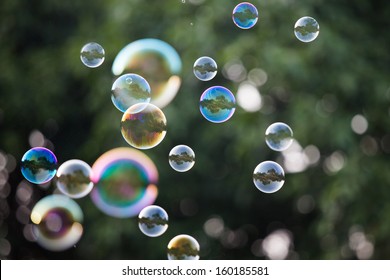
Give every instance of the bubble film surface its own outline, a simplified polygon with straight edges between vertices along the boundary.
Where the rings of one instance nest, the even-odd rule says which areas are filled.
[[[164,209],[159,206],[151,205],[146,207],[139,213],[138,218],[138,224],[141,232],[147,236],[152,237],[156,237],[161,235],[165,233],[168,228],[168,214]]]
[[[195,154],[193,150],[189,147],[185,145],[177,145],[170,151],[169,156],[169,163],[172,168],[176,171],[181,172],[185,172],[189,170],[194,166],[195,162]]]
[[[98,67],[104,62],[105,56],[105,52],[103,48],[100,44],[94,42],[90,42],[83,46],[80,52],[80,58],[83,64],[88,67],[90,68],[94,68]]]
[[[247,2],[244,2],[239,4],[234,8],[232,16],[234,24],[238,27],[242,29],[249,29],[251,28],[257,23],[258,19],[258,11],[256,7],[252,4]]]
[[[294,33],[297,39],[305,43],[314,41],[318,36],[319,34],[319,24],[314,18],[306,16],[301,18],[295,23],[294,29]]]
[[[24,177],[29,181],[36,184],[42,184],[48,182],[55,176],[57,169],[57,159],[53,152],[46,148],[42,147],[36,147],[27,151],[23,156],[21,160],[21,171]]]
[[[253,175],[253,181],[256,187],[261,191],[265,193],[272,193],[276,192],[281,189],[284,183],[285,177],[284,171],[282,167],[278,163],[271,161],[265,161],[256,166]]]
[[[191,236],[184,234],[182,234],[175,237],[169,242],[167,250],[167,255],[169,260],[198,260],[199,258],[199,254],[200,248],[199,244],[196,239]]]
[[[231,91],[224,87],[220,86],[214,86],[205,90],[201,96],[200,101],[200,110],[202,115],[209,121],[215,123],[221,123],[226,121],[232,117],[235,111],[236,102],[234,96]]]
[[[193,69],[193,70],[195,77],[202,81],[208,81],[212,79],[216,76],[217,72],[217,64],[212,58],[205,56],[197,59],[194,64]]]
[[[265,137],[266,143],[270,149],[277,151],[283,151],[289,148],[293,141],[293,132],[291,128],[286,124],[281,122],[277,122],[270,125],[267,129],[265,133]]]

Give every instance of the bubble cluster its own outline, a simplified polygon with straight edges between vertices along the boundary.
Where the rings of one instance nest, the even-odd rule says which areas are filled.
[[[185,172],[189,170],[194,166],[195,162],[195,154],[193,150],[189,147],[185,145],[178,145],[173,148],[172,149],[169,154],[169,163],[172,168],[176,171],[181,172]]]
[[[57,168],[57,159],[53,152],[46,148],[42,147],[34,147],[26,152],[23,156],[21,160],[21,171],[24,177],[29,181],[36,184],[42,184],[48,182],[55,176]]]
[[[253,181],[256,187],[261,191],[265,193],[273,193],[279,190],[283,186],[285,178],[284,171],[282,167],[278,163],[271,161],[265,161],[256,166],[253,175]]]
[[[194,74],[199,80],[204,81],[209,81],[215,77],[217,73],[217,64],[212,58],[205,56],[198,58],[195,62],[193,66],[193,70]]]
[[[235,111],[236,102],[234,96],[231,91],[224,87],[220,86],[214,86],[205,90],[201,96],[200,101],[200,110],[202,115],[209,121],[215,123],[221,123],[226,121],[230,119],[233,115]]]
[[[270,125],[267,129],[265,133],[265,137],[266,143],[270,149],[277,151],[283,151],[289,148],[291,145],[293,141],[293,132],[291,128],[286,124],[281,122],[277,122]]]
[[[294,33],[297,39],[303,42],[311,42],[315,40],[319,34],[319,24],[314,18],[306,16],[301,18],[295,23],[294,29]]]
[[[169,242],[167,250],[167,255],[169,260],[198,260],[199,258],[199,254],[200,248],[199,244],[196,239],[191,236],[184,234],[182,234],[175,237]]]
[[[103,48],[100,44],[94,42],[90,42],[90,43],[85,44],[82,48],[80,52],[80,58],[83,64],[88,67],[90,68],[94,68],[98,67],[104,62],[105,56],[105,52]]]
[[[146,207],[139,213],[138,218],[138,224],[141,231],[143,233],[147,236],[152,237],[156,237],[162,235],[168,228],[168,215],[166,211],[162,208],[155,205],[151,205]]]
[[[242,29],[249,29],[251,28],[257,23],[258,19],[258,11],[256,7],[252,4],[247,2],[243,2],[243,3],[238,4],[233,10],[232,16],[234,24],[238,27]]]

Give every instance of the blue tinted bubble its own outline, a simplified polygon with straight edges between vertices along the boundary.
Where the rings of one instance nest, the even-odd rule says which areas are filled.
[[[167,255],[169,260],[198,260],[199,258],[200,247],[199,244],[196,239],[191,236],[184,234],[182,234],[175,237],[169,242],[167,250]]]
[[[247,2],[244,2],[239,4],[234,8],[233,13],[233,21],[235,25],[242,29],[249,29],[251,28],[257,23],[258,19],[258,11],[256,7],[252,4]]]
[[[231,118],[235,111],[235,105],[236,103],[235,98],[231,91],[224,87],[220,86],[209,87],[201,96],[200,101],[200,110],[202,115],[209,121],[215,123],[221,123],[226,121]]]
[[[277,151],[283,151],[289,148],[293,141],[293,132],[291,128],[286,124],[284,123],[278,122],[270,125],[267,129],[265,133],[265,137],[266,143],[270,149]]]
[[[94,42],[90,42],[83,46],[80,53],[80,58],[83,64],[88,67],[90,68],[94,68],[98,67],[104,62],[105,56],[105,52],[103,48],[100,44]]]
[[[189,147],[185,145],[180,145],[176,146],[170,151],[169,156],[169,163],[171,167],[175,170],[179,172],[185,172],[189,170],[194,166],[195,162],[195,154],[193,150]]]
[[[261,191],[265,193],[273,193],[279,190],[283,186],[285,178],[284,171],[282,167],[278,163],[271,161],[264,161],[257,166],[254,171],[253,176],[253,181],[256,187]]]
[[[205,56],[197,59],[194,64],[193,69],[194,74],[199,80],[204,81],[208,81],[212,79],[216,76],[217,72],[217,64],[212,58]]]
[[[146,207],[139,213],[138,218],[138,224],[141,231],[143,233],[147,236],[152,237],[156,237],[162,235],[167,230],[168,226],[168,215],[166,211],[162,208],[155,205],[151,205]]]
[[[295,23],[294,29],[294,33],[297,39],[303,42],[311,42],[316,39],[319,34],[319,24],[314,18],[306,16],[301,18]]]
[[[21,171],[24,177],[29,181],[36,184],[42,184],[47,182],[51,180],[55,176],[57,168],[57,160],[55,155],[49,149],[42,147],[36,147],[27,151],[23,156],[21,162]]]

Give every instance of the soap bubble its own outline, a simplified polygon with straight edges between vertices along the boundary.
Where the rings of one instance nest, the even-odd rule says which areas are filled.
[[[256,187],[261,191],[265,193],[273,193],[279,190],[283,186],[285,178],[284,171],[282,167],[278,163],[271,161],[265,161],[256,166],[253,175],[253,181]]]
[[[124,74],[115,80],[112,86],[111,93],[111,99],[116,108],[122,112],[124,112],[130,107],[135,104],[140,103],[149,103],[151,99],[151,89],[147,81],[142,77],[136,74]]]
[[[191,236],[184,234],[182,234],[175,237],[169,242],[168,247],[167,253],[169,261],[170,260],[198,260],[199,258],[199,254],[200,248],[199,244],[196,239]]]
[[[166,134],[167,124],[165,115],[159,108],[152,104],[144,103],[138,103],[127,109],[122,118],[121,123],[121,133],[126,142],[132,146],[139,149],[149,149],[158,145],[164,138]]]
[[[55,176],[57,168],[57,159],[53,152],[46,148],[42,147],[34,147],[26,152],[23,156],[21,162],[21,171],[24,177],[29,181],[36,184],[42,184],[48,182]]]
[[[202,115],[209,121],[215,123],[219,123],[224,122],[231,118],[235,111],[235,98],[231,91],[224,87],[220,86],[213,86],[204,91],[200,99],[200,110]]]
[[[258,11],[256,7],[252,4],[247,2],[244,2],[239,4],[234,8],[232,18],[233,16],[233,21],[235,25],[242,29],[249,29],[253,27],[257,22],[258,18]]]
[[[100,44],[94,42],[90,42],[83,46],[80,53],[80,58],[83,64],[88,67],[90,68],[94,68],[98,67],[104,62],[105,56],[105,52],[103,48]]]
[[[81,160],[73,159],[65,162],[59,167],[56,175],[57,179],[56,183],[59,190],[64,194],[72,198],[80,198],[85,196],[90,193],[93,187],[93,184],[90,178],[92,170],[88,164]]]
[[[176,171],[181,172],[185,172],[189,170],[194,166],[195,162],[195,154],[193,150],[189,147],[185,145],[177,145],[170,151],[169,156],[169,163],[172,168]]]
[[[100,156],[95,162],[92,167],[92,181],[95,185],[91,192],[91,198],[94,204],[104,213],[111,216],[121,218],[132,217],[138,215],[142,209],[149,205],[153,204],[158,194],[158,190],[156,185],[158,180],[158,173],[156,167],[149,157],[140,151],[130,148],[121,147],[113,149]]]
[[[197,59],[194,64],[193,69],[194,74],[199,80],[204,81],[208,81],[212,79],[216,76],[217,72],[217,64],[212,58],[205,56],[204,56]]]
[[[311,42],[316,39],[319,34],[319,24],[314,18],[306,16],[301,18],[295,23],[294,29],[294,33],[297,39],[303,42]]]
[[[55,251],[62,251],[68,249],[78,242],[82,235],[83,231],[82,223],[83,217],[82,211],[78,204],[67,196],[54,194],[45,197],[38,201],[33,208],[30,216],[33,223],[33,231],[36,237],[36,240],[39,245],[48,250]]]
[[[147,236],[152,237],[156,237],[162,235],[167,230],[168,226],[168,215],[166,211],[162,208],[155,205],[151,205],[146,207],[139,213],[138,220],[138,224],[141,231],[143,233]]]
[[[165,42],[157,39],[152,39],[148,38],[135,41],[127,45],[119,52],[114,61],[112,67],[112,71],[114,75],[118,76],[124,73],[137,73],[146,79],[150,84],[152,91],[152,96],[151,103],[162,109],[169,104],[175,97],[181,85],[181,78],[178,76],[181,71],[182,63],[179,55],[173,47]]]
[[[286,124],[281,122],[277,122],[270,125],[267,129],[265,133],[265,137],[266,143],[270,149],[274,150],[275,151],[283,151],[289,148],[293,141],[293,132],[291,128]]]

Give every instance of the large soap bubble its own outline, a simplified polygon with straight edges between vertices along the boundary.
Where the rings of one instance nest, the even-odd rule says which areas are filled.
[[[169,242],[167,250],[167,255],[169,260],[198,260],[199,258],[199,254],[200,248],[199,244],[196,239],[189,235],[183,234],[182,234],[175,237]]]
[[[272,161],[265,161],[257,165],[253,173],[253,181],[255,186],[261,191],[265,193],[272,193],[276,192],[281,189],[283,185],[285,180],[285,176],[283,168],[277,163]]]
[[[147,236],[152,237],[157,237],[163,234],[168,228],[168,214],[164,209],[159,206],[151,205],[146,207],[139,213],[138,218],[138,224],[141,231],[143,233]]]
[[[24,177],[29,181],[36,184],[42,184],[48,182],[55,176],[57,169],[57,159],[53,152],[46,148],[42,147],[34,147],[26,152],[23,156],[21,160],[21,171]]]

